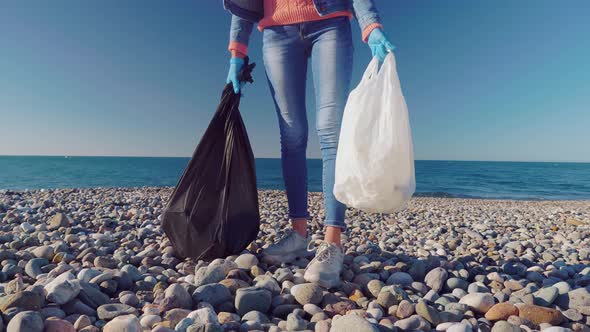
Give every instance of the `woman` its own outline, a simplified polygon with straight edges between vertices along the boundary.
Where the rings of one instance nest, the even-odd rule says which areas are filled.
[[[308,58],[311,62],[317,107],[316,126],[323,160],[323,190],[325,205],[325,240],[319,247],[314,258],[307,267],[304,276],[305,280],[330,288],[338,285],[343,262],[340,235],[345,228],[344,222],[346,207],[335,199],[333,192],[335,173],[335,160],[343,111],[348,97],[352,69],[353,49],[350,18],[354,15],[360,24],[363,42],[368,42],[373,54],[382,60],[394,47],[384,35],[377,11],[372,0],[224,0],[225,6],[232,14],[229,50],[232,54],[227,82],[232,82],[236,93],[240,93],[240,85],[237,77],[248,51],[248,42],[254,23],[258,20],[258,29],[263,32],[263,57],[268,81],[278,117],[280,130],[282,166],[292,228],[286,236],[263,251],[263,259],[268,262],[287,263],[306,253],[308,243],[307,232],[308,212],[306,158],[308,131],[305,102],[306,79]]]

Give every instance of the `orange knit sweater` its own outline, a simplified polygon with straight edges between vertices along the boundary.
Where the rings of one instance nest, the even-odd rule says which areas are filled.
[[[265,28],[270,26],[294,24],[304,22],[321,20],[335,17],[344,16],[352,17],[352,13],[348,11],[341,11],[322,16],[319,15],[314,5],[312,0],[264,0],[264,17],[259,23],[258,28],[261,32]]]
[[[312,0],[264,0],[264,16],[260,21],[257,28],[261,31],[270,26],[285,25],[320,20],[343,16],[352,17],[351,11],[341,11],[329,14],[324,16],[320,16],[315,7]],[[232,56],[244,57],[247,53],[247,46],[236,42],[231,42],[228,49],[232,52]],[[374,29],[382,25],[375,23],[366,27],[362,32],[362,39],[366,42],[369,35]]]

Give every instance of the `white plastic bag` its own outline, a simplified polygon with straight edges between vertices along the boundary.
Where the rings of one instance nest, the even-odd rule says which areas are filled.
[[[336,168],[334,194],[338,200],[348,206],[368,212],[391,213],[403,209],[415,191],[415,179],[413,145],[407,107],[401,89],[393,53],[389,53],[379,71],[376,56],[369,64],[360,83],[350,94],[344,112],[336,160]]]

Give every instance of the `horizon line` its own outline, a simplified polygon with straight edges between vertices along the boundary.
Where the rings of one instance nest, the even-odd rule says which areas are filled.
[[[114,158],[192,158],[192,156],[135,156],[113,155],[32,155],[8,155],[0,154],[0,157],[75,157]],[[435,161],[468,162],[495,162],[514,163],[518,162],[525,163],[575,163],[588,164],[590,161],[549,161],[527,160],[493,160],[447,159],[415,159],[415,161]],[[280,159],[280,157],[255,157],[255,159]],[[321,158],[311,158],[307,157],[306,160],[321,160]]]

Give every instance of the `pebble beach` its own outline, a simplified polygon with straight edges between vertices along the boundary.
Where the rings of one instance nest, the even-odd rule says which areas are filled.
[[[260,191],[261,230],[257,239],[242,254],[212,261],[200,261],[178,258],[161,227],[160,216],[173,187],[158,188],[107,188],[0,191],[0,331],[51,332],[89,331],[125,332],[269,331],[374,332],[379,331],[516,332],[544,331],[549,332],[590,331],[590,201],[512,201],[414,197],[404,211],[394,214],[368,214],[355,210],[348,211],[347,230],[343,235],[345,258],[341,285],[330,290],[303,281],[303,273],[308,261],[303,258],[289,265],[268,265],[260,261],[260,251],[281,236],[288,227],[286,198],[281,191]],[[323,209],[321,193],[310,193],[309,204],[312,218],[309,228],[313,245],[319,244],[323,236],[321,224]]]

